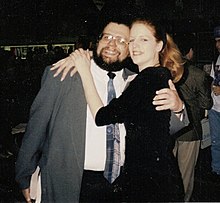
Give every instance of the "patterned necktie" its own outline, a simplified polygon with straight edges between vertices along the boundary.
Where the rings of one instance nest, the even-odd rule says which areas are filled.
[[[106,126],[106,138],[107,142],[106,149],[106,160],[104,173],[104,177],[111,183],[113,183],[115,179],[119,176],[120,172],[120,142],[119,125],[117,124],[111,124]],[[109,78],[108,85],[108,104],[114,97],[115,99],[116,95],[113,83],[113,79],[115,76],[115,74],[111,72],[108,73]]]

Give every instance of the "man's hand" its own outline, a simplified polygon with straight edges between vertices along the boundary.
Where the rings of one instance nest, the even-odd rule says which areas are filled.
[[[180,99],[175,87],[172,81],[170,79],[168,83],[169,84],[169,88],[164,88],[158,91],[156,91],[156,95],[153,99],[153,105],[157,106],[156,107],[156,110],[161,111],[161,110],[165,110],[169,109],[174,112],[178,112],[182,110],[183,108],[183,103],[181,99]]]
[[[31,202],[30,192],[30,188],[26,188],[28,189],[23,189],[22,192],[23,196],[24,196],[27,203],[31,203],[32,201]]]
[[[219,96],[220,94],[220,86],[217,86],[213,85],[212,88],[213,93],[217,96]]]

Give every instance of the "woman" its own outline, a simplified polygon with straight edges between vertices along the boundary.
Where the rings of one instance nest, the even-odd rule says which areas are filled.
[[[178,167],[177,163],[172,152],[173,146],[173,140],[169,133],[170,110],[160,111],[156,111],[152,103],[155,91],[168,86],[168,80],[171,78],[170,71],[166,68],[159,65],[166,60],[161,53],[164,48],[164,52],[170,44],[167,44],[166,35],[158,25],[149,20],[143,19],[139,19],[134,21],[131,27],[130,36],[129,49],[131,57],[134,63],[138,65],[139,73],[119,98],[112,100],[108,105],[104,107],[97,93],[89,68],[90,64],[89,53],[86,54],[81,51],[76,51],[73,55],[76,67],[81,77],[85,93],[86,98],[97,125],[99,126],[118,123],[124,123],[126,128],[126,150],[125,155],[126,159],[123,171],[123,180],[122,186],[125,197],[125,201],[161,201],[165,202],[172,201],[183,201],[183,188],[181,176]],[[173,50],[168,50],[166,57],[170,56]]]

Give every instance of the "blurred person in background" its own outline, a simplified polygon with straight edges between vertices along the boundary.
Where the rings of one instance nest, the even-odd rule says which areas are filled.
[[[220,178],[220,25],[214,28],[214,34],[215,44],[218,54],[217,59],[213,62],[210,75],[213,79],[212,88],[212,96],[214,104],[213,105],[212,109],[208,112],[209,118],[210,129],[211,139],[211,158],[212,156],[211,166],[213,174],[214,177],[218,179]]]
[[[176,134],[178,134],[174,150],[174,154],[176,155],[178,162],[179,167],[182,175],[185,193],[184,199],[186,202],[190,201],[194,186],[194,178],[195,168],[197,161],[199,153],[202,136],[202,128],[201,121],[205,116],[205,111],[211,108],[213,103],[211,96],[211,83],[210,76],[204,71],[192,65],[193,51],[194,46],[191,38],[187,38],[188,35],[183,35],[175,38],[177,46],[180,46],[182,53],[180,54],[176,54],[175,58],[179,58],[178,61],[182,60],[178,57],[182,55],[183,64],[179,64],[179,71],[175,76],[174,83],[179,95],[184,102],[187,112],[190,123],[189,125],[181,130]],[[173,62],[171,58],[167,65],[168,67],[172,66]],[[175,44],[172,45],[176,48]]]
[[[195,54],[196,38],[194,34],[192,33],[179,33],[175,35],[174,36],[174,40],[178,45],[178,47],[182,55],[184,60],[186,61],[184,62],[189,64],[187,65],[195,65]]]

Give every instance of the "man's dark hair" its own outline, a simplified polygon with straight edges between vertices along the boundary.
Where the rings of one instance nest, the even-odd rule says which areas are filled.
[[[134,12],[134,8],[128,3],[122,3],[118,2],[114,4],[114,2],[110,2],[112,3],[106,3],[104,7],[102,9],[97,19],[96,26],[96,36],[99,37],[100,33],[101,35],[103,31],[106,26],[111,22],[115,22],[115,23],[127,25],[129,27],[131,24],[133,17]]]
[[[193,51],[195,49],[196,39],[195,35],[192,33],[179,33],[174,35],[174,40],[180,50],[181,53],[184,57],[189,52],[192,47]]]

